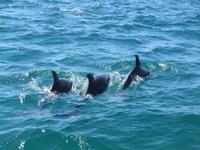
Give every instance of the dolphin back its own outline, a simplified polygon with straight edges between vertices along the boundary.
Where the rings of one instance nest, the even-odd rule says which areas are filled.
[[[72,87],[72,83],[73,85],[72,81],[65,79],[59,79],[58,74],[54,71],[52,71],[53,79],[54,79],[53,84],[51,90],[52,91],[54,91],[60,93],[67,92],[71,91]]]
[[[89,81],[88,89],[87,90],[86,94],[90,94],[94,96],[98,94],[102,94],[107,88],[109,84],[110,80],[110,76],[106,74],[102,74],[104,75],[98,75],[94,76],[93,81],[91,82]]]

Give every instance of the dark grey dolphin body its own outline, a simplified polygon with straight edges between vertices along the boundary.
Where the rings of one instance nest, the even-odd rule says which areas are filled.
[[[150,75],[150,72],[145,70],[141,67],[141,63],[138,55],[135,55],[136,60],[135,64],[135,68],[130,72],[125,82],[124,81],[123,89],[124,89],[128,88],[135,76],[138,75],[140,77],[145,77]]]
[[[86,92],[86,95],[89,94],[93,96],[94,96],[98,94],[102,94],[107,88],[109,84],[110,80],[110,76],[106,74],[98,75],[88,74],[87,77],[89,81],[88,88]]]
[[[54,79],[53,84],[51,90],[52,91],[60,93],[64,93],[65,91],[65,93],[69,92],[72,88],[72,81],[65,79],[59,79],[58,74],[54,71],[52,71],[52,74]]]

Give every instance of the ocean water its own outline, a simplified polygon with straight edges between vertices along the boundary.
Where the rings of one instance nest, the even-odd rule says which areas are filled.
[[[136,150],[140,149],[157,150],[187,150],[200,149],[200,0],[125,0],[96,1],[88,0],[83,1],[73,0],[0,0],[0,150]],[[82,90],[86,82],[86,75],[91,72],[96,74],[109,73],[111,77],[111,83],[106,93],[85,101],[79,94]],[[123,92],[120,88],[125,77],[135,65],[135,54],[139,54],[144,68],[151,71],[151,76],[147,79],[140,79]],[[60,77],[71,79],[74,83],[72,91],[68,94],[56,95],[50,92],[52,81],[51,69],[59,72]]]

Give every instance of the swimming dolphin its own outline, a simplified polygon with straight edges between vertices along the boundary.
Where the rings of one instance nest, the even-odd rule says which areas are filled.
[[[72,81],[65,79],[59,79],[58,74],[54,71],[52,71],[52,74],[54,79],[53,84],[51,90],[52,91],[60,93],[62,93],[66,92],[66,93],[70,91],[72,88]]]
[[[141,63],[138,55],[135,55],[136,60],[135,64],[135,68],[130,72],[126,80],[123,85],[123,89],[124,89],[128,88],[132,81],[135,76],[138,75],[140,77],[145,77],[150,75],[150,72],[145,70],[141,67]]]
[[[109,84],[110,80],[110,76],[108,74],[96,75],[90,73],[90,74],[87,75],[88,80],[89,82],[88,87],[86,93],[86,95],[89,94],[93,96],[97,95],[98,94],[102,94],[107,88]]]

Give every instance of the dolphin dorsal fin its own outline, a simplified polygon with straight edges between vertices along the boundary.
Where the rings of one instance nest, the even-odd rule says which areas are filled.
[[[89,81],[89,83],[92,83],[94,80],[94,75],[92,73],[88,73],[90,74],[87,74],[87,77]]]
[[[135,63],[136,67],[140,67],[141,65],[140,60],[138,55],[135,55],[136,60]]]
[[[59,80],[58,74],[54,71],[52,71],[53,79],[54,77],[54,82],[60,81]]]

